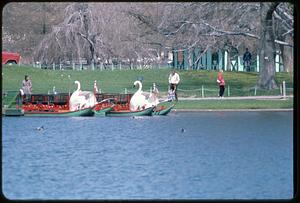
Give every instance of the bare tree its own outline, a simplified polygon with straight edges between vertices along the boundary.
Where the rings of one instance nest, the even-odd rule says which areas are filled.
[[[159,34],[166,37],[166,44],[171,42],[171,46],[176,48],[185,47],[185,49],[190,49],[197,46],[198,47],[208,46],[213,47],[223,47],[226,45],[235,49],[241,50],[245,47],[250,47],[257,51],[260,55],[260,66],[261,68],[259,80],[257,82],[257,86],[267,89],[272,89],[277,87],[275,80],[275,43],[284,46],[293,47],[292,44],[282,40],[274,35],[273,20],[273,15],[276,9],[278,15],[285,19],[286,29],[285,35],[293,33],[292,18],[285,9],[286,5],[282,4],[278,7],[279,3],[200,3],[176,4],[172,3],[166,6],[170,10],[175,6],[178,16],[171,15],[166,17],[164,12],[160,17],[160,22],[155,21],[153,16],[147,15],[139,10],[129,12],[129,14],[139,20],[143,26],[149,28],[143,28],[148,34],[150,29],[153,33]],[[253,20],[261,18],[261,21]]]
[[[46,34],[51,33],[52,25],[60,22],[63,18],[62,11],[65,6],[69,4],[65,3],[60,3],[60,6],[57,6],[56,3],[27,3],[12,2],[5,5],[3,9],[2,16],[2,49],[9,51],[17,52],[21,53],[22,57],[22,63],[32,63],[32,54],[35,48],[39,43],[45,36]]]
[[[272,89],[277,88],[277,85],[275,81],[275,58],[274,60],[275,52],[275,38],[273,30],[273,20],[272,15],[279,3],[261,3],[261,24],[262,26],[260,44],[261,44],[260,53],[260,65],[262,65],[259,79],[258,80],[257,85],[262,88],[268,89]]]
[[[4,8],[3,33],[2,42],[4,48],[18,50],[23,54],[27,48],[27,54],[34,57],[34,61],[40,61],[47,63],[70,61],[77,61],[84,58],[89,63],[115,58],[119,60],[134,61],[143,59],[160,61],[160,51],[173,51],[192,50],[199,47],[202,52],[209,49],[213,51],[220,49],[234,50],[242,54],[247,46],[254,54],[259,54],[261,48],[267,49],[276,48],[282,51],[285,70],[293,70],[293,34],[294,30],[293,19],[293,5],[288,3],[278,3],[274,10],[268,14],[268,24],[272,22],[273,36],[270,27],[261,29],[262,25],[267,26],[264,21],[259,21],[260,16],[266,14],[270,4],[251,2],[236,3],[224,2],[195,2],[179,3],[175,2],[121,3],[94,3],[11,3]],[[275,85],[263,85],[264,76],[260,78],[259,87],[274,88]],[[266,38],[271,39],[276,43],[260,46]],[[261,63],[261,74],[266,74],[263,70],[265,64]],[[33,20],[27,22],[21,17],[25,16]],[[266,56],[261,55],[261,60]],[[274,64],[270,64],[274,70]],[[202,56],[200,52],[198,59]]]

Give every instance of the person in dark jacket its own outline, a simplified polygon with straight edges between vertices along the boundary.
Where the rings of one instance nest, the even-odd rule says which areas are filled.
[[[246,50],[246,51],[243,56],[244,66],[244,70],[245,68],[248,73],[250,71],[250,67],[251,61],[252,56],[247,47]]]

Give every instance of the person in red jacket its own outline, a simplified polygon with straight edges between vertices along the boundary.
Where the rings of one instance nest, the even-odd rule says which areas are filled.
[[[217,82],[219,85],[219,97],[223,98],[224,93],[225,89],[225,81],[223,75],[223,70],[219,70],[219,72],[217,78]]]

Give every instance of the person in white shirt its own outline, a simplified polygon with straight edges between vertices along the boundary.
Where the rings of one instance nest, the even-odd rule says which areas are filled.
[[[31,80],[28,75],[25,75],[25,78],[22,82],[22,88],[23,92],[25,95],[26,100],[29,100],[30,96],[32,93],[32,85]]]
[[[94,94],[98,93],[99,92],[98,89],[97,85],[97,81],[95,79],[94,84]]]
[[[179,74],[174,71],[176,70],[174,70],[170,73],[169,77],[169,81],[170,89],[175,92],[175,97],[176,101],[178,101],[177,92],[177,87],[180,81],[180,79]]]

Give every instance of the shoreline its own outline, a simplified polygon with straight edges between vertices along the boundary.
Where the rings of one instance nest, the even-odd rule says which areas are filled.
[[[224,111],[231,112],[237,112],[241,111],[245,112],[249,111],[253,112],[258,111],[291,111],[295,110],[292,108],[288,108],[290,109],[173,109],[172,112],[220,112]]]
[[[271,96],[240,96],[222,97],[224,98],[216,97],[179,97],[178,100],[181,101],[193,101],[210,100],[282,100],[289,99],[294,97],[294,95],[285,95],[287,96],[279,95],[273,95]]]

